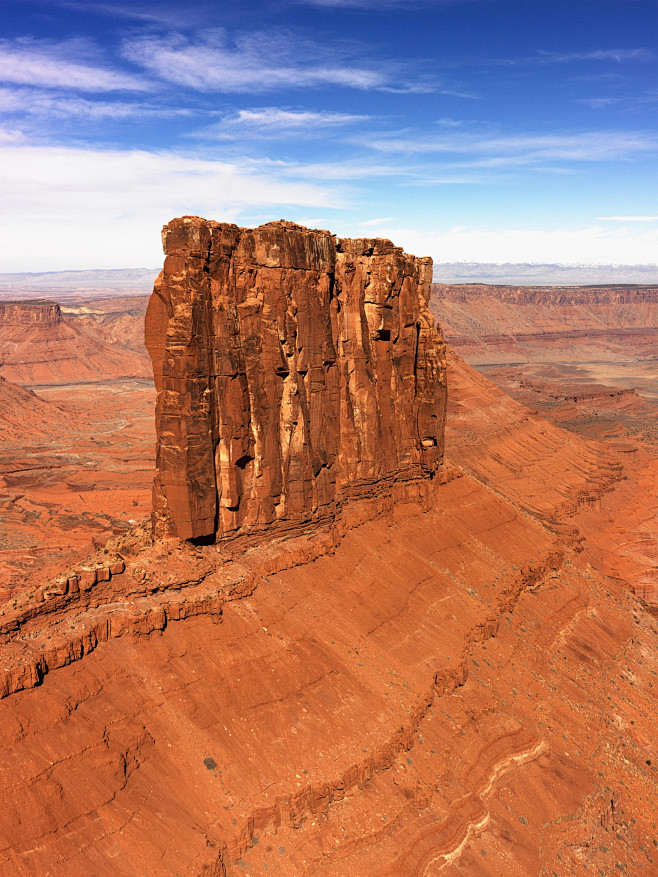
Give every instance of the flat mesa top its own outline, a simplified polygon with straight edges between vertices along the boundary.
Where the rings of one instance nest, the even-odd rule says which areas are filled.
[[[51,306],[57,305],[56,301],[45,299],[25,299],[21,300],[0,300],[0,308],[11,306],[29,307],[34,306],[42,306],[46,305]]]

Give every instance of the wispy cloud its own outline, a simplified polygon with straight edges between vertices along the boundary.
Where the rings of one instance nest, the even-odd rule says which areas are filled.
[[[90,121],[144,118],[168,118],[193,115],[194,111],[187,108],[160,106],[145,101],[95,100],[60,92],[26,87],[11,88],[7,87],[0,87],[0,113],[55,119],[77,118]]]
[[[381,218],[376,218],[360,222],[359,225],[361,227],[375,227],[383,225],[389,223],[394,222],[394,217],[385,217]]]
[[[538,49],[531,54],[522,56],[490,58],[481,55],[456,58],[447,57],[438,64],[443,67],[452,68],[469,67],[473,68],[520,67],[543,67],[551,65],[564,65],[591,62],[613,62],[620,64],[634,62],[648,62],[655,59],[655,53],[643,47],[631,48],[633,49],[610,48],[568,52],[561,52]],[[619,78],[620,74],[607,71],[596,75],[596,78]]]
[[[25,140],[25,136],[23,132],[17,129],[8,128],[0,126],[0,145],[17,144],[22,142]]]
[[[158,2],[158,0],[147,0],[147,2],[120,2],[120,0],[75,0],[54,0],[60,7],[86,13],[93,13],[114,18],[121,18],[158,26],[179,27],[189,26],[194,22],[202,23],[204,11],[207,15],[207,3],[199,2],[192,4]]]
[[[624,102],[624,98],[618,97],[598,97],[596,98],[589,98],[577,99],[576,102],[588,106],[593,109],[604,109],[610,106]]]
[[[144,91],[150,87],[144,80],[121,71],[93,64],[75,57],[89,52],[89,43],[74,40],[58,43],[24,38],[13,41],[0,40],[0,82],[70,89],[86,92]]]
[[[605,217],[596,217],[597,221],[611,221],[634,222],[654,222],[658,221],[658,216],[609,216]]]
[[[619,107],[630,110],[645,108],[647,104],[653,104],[658,102],[658,91],[648,91],[643,94],[633,94],[609,96],[602,96],[590,98],[584,98],[576,99],[576,103],[582,104],[596,110],[603,110],[612,107]]]
[[[192,136],[203,139],[232,140],[246,138],[255,139],[272,139],[290,136],[308,138],[326,136],[328,130],[341,128],[368,120],[370,116],[326,111],[319,111],[270,107],[242,109],[226,117],[219,122],[195,132]]]
[[[627,61],[647,61],[652,60],[654,56],[653,52],[643,48],[627,49],[616,49],[601,49],[583,52],[567,52],[563,53],[537,50],[538,60],[544,63],[568,63],[576,61],[614,61],[619,63]]]
[[[327,47],[307,40],[298,34],[283,32],[254,32],[240,34],[231,39],[224,29],[212,29],[192,40],[178,33],[165,37],[150,35],[135,38],[125,43],[124,54],[126,58],[163,80],[200,91],[227,93],[260,93],[282,89],[300,89],[333,86],[364,90],[384,90],[400,92],[429,92],[436,89],[436,83],[421,79],[406,79],[401,64],[375,62],[365,63],[357,59],[354,47],[337,44]]]
[[[308,5],[317,7],[347,9],[360,9],[378,11],[391,8],[421,8],[429,6],[467,4],[478,2],[478,0],[296,0],[297,5]]]
[[[644,132],[592,131],[551,135],[481,136],[470,134],[460,134],[437,136],[410,136],[410,132],[400,132],[378,137],[371,136],[360,141],[363,145],[382,153],[403,153],[433,155],[472,155],[480,157],[459,166],[468,167],[499,167],[507,165],[527,165],[549,161],[604,161],[626,158],[658,150],[658,136]]]

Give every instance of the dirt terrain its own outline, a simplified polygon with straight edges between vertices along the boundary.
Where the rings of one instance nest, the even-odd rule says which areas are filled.
[[[6,598],[0,618],[1,801],[11,802],[0,830],[0,874],[209,875],[239,874],[488,877],[504,875],[646,875],[658,871],[656,697],[658,602],[656,591],[658,461],[649,424],[653,415],[651,359],[644,359],[638,380],[626,382],[628,362],[606,364],[599,374],[591,364],[532,364],[534,373],[494,361],[498,380],[532,408],[508,396],[449,349],[446,458],[434,479],[367,486],[332,521],[272,539],[197,546],[175,540],[151,541],[149,527],[134,525],[150,511],[154,445],[152,385],[132,380],[37,387],[17,400],[46,426],[66,412],[60,433],[32,431],[2,441],[5,539],[30,541],[28,548],[3,553]],[[608,427],[586,422],[607,411]],[[615,375],[637,391],[619,393]],[[578,368],[562,387],[563,368]]]
[[[124,532],[149,513],[154,453],[153,409],[154,393],[151,381],[125,381],[38,386],[35,393],[13,386],[14,394],[21,394],[12,409],[16,424],[2,434],[0,450],[0,600],[12,598],[26,587],[37,572],[57,571],[112,536]],[[0,393],[12,384],[0,381]]]

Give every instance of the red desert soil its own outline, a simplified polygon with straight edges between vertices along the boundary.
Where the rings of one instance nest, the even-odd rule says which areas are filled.
[[[637,877],[658,873],[658,750],[655,708],[658,665],[658,621],[651,612],[656,565],[657,458],[650,443],[606,444],[585,439],[534,415],[449,352],[446,458],[435,478],[370,485],[333,522],[297,531],[293,537],[196,546],[174,540],[152,541],[140,527],[114,539],[84,563],[76,557],[63,581],[45,568],[23,576],[22,591],[1,615],[0,798],[0,873],[20,875],[235,875],[239,874],[486,877],[625,873]],[[116,483],[142,467],[144,479],[131,486],[144,514],[151,461],[145,439],[153,398],[144,386],[125,381],[123,395],[111,408],[117,385],[89,386],[75,396],[40,390],[50,404],[79,404],[78,438],[89,481]],[[49,484],[24,485],[25,498],[48,489],[72,499],[60,476]],[[118,429],[119,410],[132,404],[132,426]],[[104,446],[88,444],[105,421]],[[42,512],[40,539],[51,533]]]
[[[96,381],[127,377],[151,378],[151,369],[144,351],[130,347],[131,335],[129,331],[123,341],[112,331],[113,321],[107,317],[105,322],[66,316],[58,303],[45,300],[27,301],[0,301],[0,375],[13,382],[26,384],[69,383],[80,381]]]
[[[0,434],[0,601],[13,598],[27,587],[36,573],[53,574],[94,549],[94,545],[125,531],[149,513],[153,469],[154,445],[153,414],[154,390],[151,381],[122,381],[36,387],[37,394],[0,379],[0,394],[3,404],[12,403]]]

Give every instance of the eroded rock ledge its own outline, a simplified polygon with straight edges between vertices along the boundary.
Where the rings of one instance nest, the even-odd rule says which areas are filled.
[[[266,528],[289,527],[332,516],[342,499],[376,490],[382,482],[433,476],[442,460],[446,403],[445,346],[428,308],[432,259],[412,257],[385,239],[344,239],[282,221],[248,230],[195,217],[181,217],[163,228],[164,268],[156,282],[146,317],[146,344],[152,359],[158,396],[156,414],[157,446],[154,510],[154,532],[189,539],[216,539]]]

